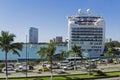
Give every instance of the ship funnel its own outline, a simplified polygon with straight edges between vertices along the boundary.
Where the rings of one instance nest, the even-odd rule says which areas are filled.
[[[89,8],[88,10],[87,8],[87,14],[90,14],[91,13]]]
[[[82,13],[82,9],[78,9],[78,14],[81,14]]]

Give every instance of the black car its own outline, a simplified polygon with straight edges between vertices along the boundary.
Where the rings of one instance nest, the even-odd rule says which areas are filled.
[[[94,64],[88,64],[84,67],[87,69],[91,68],[90,69],[96,68],[98,67]]]

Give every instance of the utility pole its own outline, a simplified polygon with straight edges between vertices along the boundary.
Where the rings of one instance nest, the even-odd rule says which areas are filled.
[[[26,79],[27,77],[27,55],[28,57],[27,50],[27,34],[26,37]]]

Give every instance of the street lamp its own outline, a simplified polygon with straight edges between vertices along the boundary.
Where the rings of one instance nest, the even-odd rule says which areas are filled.
[[[28,64],[30,60],[30,49],[32,48],[32,44],[30,45],[29,43],[28,50],[27,60]]]
[[[27,51],[27,34],[26,37],[26,79],[27,77],[27,54],[28,56]]]

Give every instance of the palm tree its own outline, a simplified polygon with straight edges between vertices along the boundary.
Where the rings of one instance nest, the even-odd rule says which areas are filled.
[[[56,48],[54,44],[55,43],[50,43],[48,46],[47,53],[47,57],[50,62],[51,68],[51,80],[52,80],[53,73],[52,70],[53,58],[53,57],[55,53]]]
[[[111,62],[113,60],[110,58],[115,57],[115,52],[114,54],[113,48],[109,48],[104,55],[105,56],[109,57],[108,60],[108,62]]]
[[[18,54],[16,55],[20,56],[19,52],[17,52],[22,50],[22,44],[20,43],[13,43],[14,39],[14,37],[17,37],[13,34],[9,34],[9,32],[5,31],[1,31],[0,42],[0,47],[3,52],[5,52],[5,58],[6,72],[6,80],[8,80],[8,76],[7,67],[7,56],[8,52],[12,52],[14,54]]]
[[[42,59],[42,65],[44,62],[44,58],[45,60],[47,53],[46,55],[47,51],[47,48],[45,47],[41,47],[40,50],[37,51],[37,53],[40,57],[41,61]],[[44,70],[44,69],[43,68],[43,70]]]
[[[76,58],[77,54],[81,59],[83,59],[81,49],[79,46],[73,45],[71,49],[71,51],[74,55],[74,70],[76,70]]]
[[[67,50],[69,51],[66,51],[65,57],[68,58],[71,56],[69,55],[73,52],[71,50]]]
[[[51,43],[47,46],[49,47],[40,47],[43,48],[38,51],[39,55],[44,56],[45,54],[48,60],[49,62],[50,60],[50,65],[51,69],[50,67],[51,71],[51,80],[52,80],[53,73],[52,70],[53,58],[54,54],[55,56],[55,51],[56,49],[54,43]],[[43,54],[43,52],[44,52],[44,53]]]
[[[54,60],[60,62],[61,60],[60,54],[56,54],[52,57],[54,57]]]
[[[65,56],[66,58],[66,51],[64,50],[60,50],[60,54],[59,52],[60,56],[60,57],[61,62],[64,58]]]
[[[68,58],[70,55],[71,51],[66,51],[62,49],[62,51],[61,49],[59,53],[54,55],[54,59],[58,61],[59,61],[59,62],[64,60],[64,58]]]

